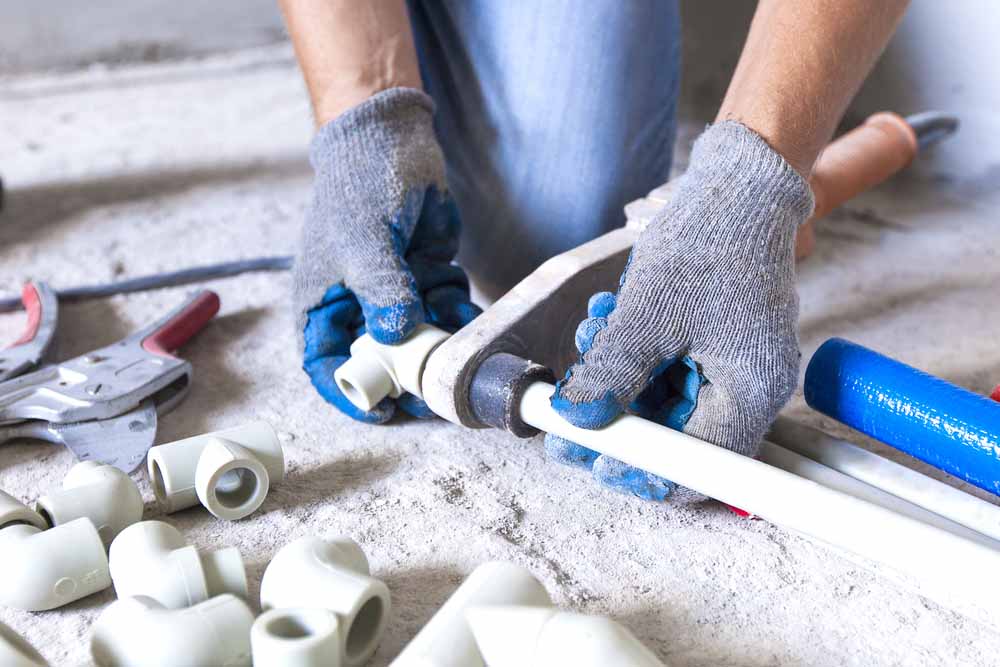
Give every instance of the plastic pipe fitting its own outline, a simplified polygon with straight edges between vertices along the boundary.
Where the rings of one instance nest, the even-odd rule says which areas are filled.
[[[48,663],[37,651],[34,647],[6,625],[0,622],[0,665],[7,667],[48,667]]]
[[[286,609],[273,609],[263,614],[255,621],[250,634],[254,666],[259,667],[341,667],[342,640],[340,634],[339,620],[334,612],[319,608],[290,608]]]
[[[448,333],[427,324],[417,327],[406,340],[397,345],[382,345],[366,334],[356,339],[350,347],[351,357],[334,372],[334,379],[345,397],[362,410],[369,411],[385,397],[398,397],[406,391],[420,397],[422,393],[421,379],[426,361],[432,351],[449,337]]]
[[[565,612],[552,608],[520,606],[506,607],[473,607],[466,612],[467,620],[489,667],[550,667],[554,665],[572,665],[576,667],[664,667],[663,663],[623,626],[608,618]]]
[[[166,667],[214,665],[230,667],[251,667],[250,633],[254,618],[247,604],[233,595],[224,594],[185,609],[170,610],[149,597],[132,597],[118,600],[109,606],[94,623],[91,639],[91,656],[98,667]]]
[[[478,648],[466,618],[466,611],[471,607],[491,605],[527,605],[535,607],[546,607],[552,604],[548,594],[543,586],[526,568],[508,562],[488,562],[477,567],[392,663],[392,667],[484,667],[486,663]],[[571,664],[557,661],[551,664]]]
[[[832,338],[821,345],[810,361],[805,374],[804,395],[809,406],[847,425],[978,487],[1000,495],[1000,404],[861,346],[839,338]]]
[[[56,608],[111,586],[107,554],[97,530],[89,519],[80,518],[47,530],[47,525],[42,517],[8,494],[0,492],[0,573],[0,604],[28,611],[41,611]]]
[[[357,543],[348,537],[340,537],[330,540],[307,536],[289,543],[279,550],[265,570],[261,583],[260,598],[262,610],[306,607],[327,609],[338,615],[341,632],[341,659],[345,667],[360,667],[373,655],[384,631],[390,608],[390,595],[385,583],[371,577],[367,558]]]
[[[62,489],[36,499],[35,508],[51,526],[58,526],[79,518],[90,518],[106,546],[126,527],[141,520],[143,511],[143,500],[135,482],[124,472],[117,468],[92,461],[83,461],[73,466],[64,479]]]
[[[247,583],[244,565],[238,550],[232,547],[204,553],[187,544],[178,530],[171,525],[158,521],[144,521],[132,525],[120,533],[110,547],[110,572],[118,597],[147,596],[168,609],[177,609],[195,605],[215,596],[230,593],[242,598],[247,598]]]
[[[263,502],[271,486],[284,478],[284,456],[278,437],[271,426],[264,422],[255,422],[242,426],[192,437],[154,447],[149,451],[147,464],[149,477],[159,504],[169,513],[201,504],[218,518],[229,520],[241,519],[258,509]]]

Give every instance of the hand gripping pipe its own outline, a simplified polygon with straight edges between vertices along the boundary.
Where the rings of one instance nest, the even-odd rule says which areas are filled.
[[[995,601],[1000,598],[1000,580],[980,574],[1000,569],[1000,552],[988,547],[803,478],[783,470],[632,415],[623,415],[598,431],[573,427],[549,405],[555,386],[545,382],[532,382],[512,395],[497,398],[513,402],[522,421],[529,426],[555,434],[746,511],[785,528],[889,566],[908,576],[908,584],[941,603],[973,614],[1000,629],[1000,614]],[[516,387],[510,378],[490,380],[497,387]],[[396,348],[407,349],[406,341]]]
[[[91,637],[91,655],[97,667],[167,667],[198,666],[251,667],[250,633],[254,615],[244,601],[230,594],[224,594],[184,609],[169,610],[155,600],[143,596],[122,598],[110,605],[94,624]],[[280,663],[261,663],[267,665]]]
[[[118,597],[147,596],[167,608],[176,609],[192,606],[218,595],[230,593],[242,598],[247,598],[247,583],[244,565],[238,550],[233,547],[205,553],[187,544],[178,530],[171,525],[158,521],[143,521],[126,528],[114,541],[110,548],[110,572]]]
[[[470,608],[466,614],[472,632],[489,667],[552,667],[558,665],[570,665],[577,667],[664,667],[663,663],[623,626],[608,618],[565,612],[549,607],[514,606],[486,606]]]
[[[4,492],[0,491],[0,573],[0,604],[28,611],[42,611],[59,607],[109,587],[111,582],[105,549],[97,530],[88,518],[80,518],[47,530],[47,524],[41,516]]]
[[[814,354],[806,370],[804,389],[806,402],[814,409],[965,481],[995,494],[1000,494],[1000,404],[846,340],[834,338],[825,342]]]
[[[483,667],[487,664],[477,645],[466,617],[466,612],[472,607],[491,605],[526,605],[536,607],[552,606],[551,600],[542,584],[524,567],[504,562],[488,562],[477,567],[392,663],[390,667]],[[572,664],[559,661],[552,664]]]
[[[251,642],[254,664],[258,667],[341,667],[343,642],[340,633],[339,621],[336,614],[328,609],[316,608],[288,608],[268,610],[255,621],[251,631]]]
[[[317,608],[330,610],[338,616],[341,634],[341,661],[345,667],[359,667],[367,662],[376,650],[385,628],[390,608],[389,590],[384,583],[371,577],[367,558],[357,543],[345,536],[329,540],[307,536],[291,542],[278,551],[264,572],[260,589],[261,610],[296,608]]]
[[[9,627],[0,622],[0,665],[7,667],[48,667],[48,663],[37,651],[33,646],[21,637]]]
[[[154,447],[149,451],[147,462],[149,477],[159,504],[169,513],[201,504],[219,519],[238,520],[257,510],[265,499],[271,485],[280,482],[284,476],[284,456],[278,437],[271,426],[264,422],[255,422],[243,426],[192,437]]]
[[[126,527],[141,520],[143,511],[143,500],[135,483],[126,473],[115,467],[91,461],[83,461],[74,465],[64,479],[62,489],[50,493],[36,500],[35,509],[52,526],[58,526],[79,518],[91,519],[106,547]]]

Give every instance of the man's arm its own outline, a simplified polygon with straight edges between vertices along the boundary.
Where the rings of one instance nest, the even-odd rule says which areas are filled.
[[[395,87],[422,88],[412,33],[404,0],[279,0],[307,86],[318,126],[323,125],[377,93]]]
[[[756,131],[801,174],[807,178],[820,151],[829,141],[846,108],[884,48],[908,5],[908,0],[812,0],[805,2],[782,0],[760,0],[739,62],[716,120],[736,120]]]

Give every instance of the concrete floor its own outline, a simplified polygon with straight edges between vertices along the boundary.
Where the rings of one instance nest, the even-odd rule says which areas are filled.
[[[395,598],[390,625],[373,665],[386,665],[474,566],[490,558],[518,561],[538,574],[559,604],[586,612],[609,614],[629,627],[668,664],[682,666],[997,664],[1000,634],[908,591],[876,569],[764,523],[737,518],[714,504],[687,509],[643,503],[605,491],[583,476],[547,462],[537,440],[523,441],[495,432],[472,432],[441,422],[400,421],[381,429],[360,425],[339,415],[316,396],[298,367],[287,304],[288,275],[248,275],[207,285],[222,295],[222,313],[182,354],[193,362],[197,376],[189,399],[162,421],[159,442],[264,418],[280,429],[288,461],[288,480],[272,491],[261,512],[239,523],[223,523],[197,508],[168,517],[201,549],[238,546],[247,564],[253,599],[263,570],[275,550],[296,536],[347,534],[360,541]],[[0,80],[0,168],[8,185],[8,206],[0,218],[0,291],[11,294],[28,277],[66,287],[237,257],[293,252],[311,181],[304,151],[311,133],[307,104],[289,49],[279,46],[192,64],[144,66]],[[818,253],[800,268],[803,359],[833,334],[853,339],[982,393],[1000,381],[996,282],[1000,275],[1000,158],[981,149],[1000,127],[997,116],[970,112],[961,136],[893,183],[854,202],[820,227]],[[59,335],[60,356],[74,355],[114,340],[172,307],[185,290],[168,290],[64,307]],[[33,614],[0,608],[0,619],[25,635],[55,665],[87,665],[89,627],[114,594],[109,590],[52,612]],[[58,485],[73,458],[50,444],[14,443],[0,456],[0,488],[27,501]],[[848,435],[806,409],[799,392],[787,411],[800,419]],[[136,476],[147,502],[146,519],[159,517],[144,472]],[[13,338],[22,320],[0,315],[0,341]],[[683,127],[690,138],[701,121],[694,116]]]

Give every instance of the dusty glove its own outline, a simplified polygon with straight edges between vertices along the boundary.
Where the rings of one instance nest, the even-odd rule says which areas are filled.
[[[729,449],[754,457],[766,429],[795,389],[799,359],[793,250],[795,230],[810,214],[814,203],[808,183],[757,134],[732,120],[709,127],[695,144],[687,172],[682,176],[671,202],[655,217],[636,241],[616,297],[606,292],[591,299],[589,317],[580,325],[576,341],[582,357],[558,384],[551,403],[574,426],[598,429],[626,410]],[[614,488],[648,499],[699,499],[701,495],[560,438],[548,436],[545,449],[558,461],[590,468],[595,477]]]
[[[458,248],[460,224],[456,205],[446,196],[443,157],[432,127],[433,102],[419,90],[398,88],[380,93],[322,127],[311,145],[310,159],[315,172],[314,195],[304,228],[302,246],[294,266],[294,302],[304,359],[303,367],[320,395],[350,417],[371,423],[383,423],[393,416],[397,405],[416,416],[432,416],[424,403],[412,395],[383,400],[370,413],[359,410],[341,394],[332,374],[349,356],[350,342],[366,331],[380,343],[400,343],[420,323],[427,322],[449,331],[457,330],[481,312],[470,302],[467,275],[452,262]]]

